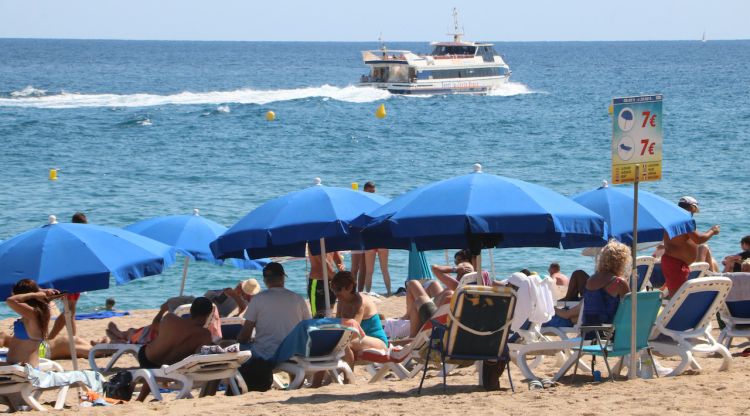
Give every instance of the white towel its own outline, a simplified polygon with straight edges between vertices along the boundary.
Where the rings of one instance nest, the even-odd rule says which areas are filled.
[[[518,272],[514,273],[508,278],[507,282],[514,285],[518,288],[516,295],[516,303],[511,329],[514,331],[518,331],[531,316],[533,311],[534,303],[533,292],[534,290],[531,282],[525,274]]]
[[[732,281],[732,287],[730,290],[726,300],[727,302],[744,301],[750,300],[750,273],[735,272],[737,273],[724,273],[723,275],[731,279]]]

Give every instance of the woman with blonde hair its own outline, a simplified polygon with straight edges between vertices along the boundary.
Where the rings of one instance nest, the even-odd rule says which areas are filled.
[[[599,254],[596,272],[587,280],[583,298],[583,325],[598,325],[612,323],[621,298],[630,291],[626,277],[631,258],[631,252],[629,247],[615,240],[610,240],[602,249]]]

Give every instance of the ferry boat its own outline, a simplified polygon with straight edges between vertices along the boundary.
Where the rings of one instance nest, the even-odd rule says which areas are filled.
[[[392,93],[407,94],[485,93],[504,84],[510,78],[511,70],[490,43],[467,42],[462,40],[463,33],[459,32],[457,10],[453,9],[454,29],[453,42],[432,42],[432,53],[425,55],[419,55],[407,50],[390,50],[383,46],[378,50],[362,51],[363,62],[371,67],[371,72],[361,77],[359,86],[385,89]]]

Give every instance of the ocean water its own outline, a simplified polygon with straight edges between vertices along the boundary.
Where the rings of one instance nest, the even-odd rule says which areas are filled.
[[[425,183],[471,172],[471,164],[481,162],[486,172],[535,182],[567,195],[593,189],[610,176],[611,121],[606,109],[612,97],[654,93],[664,93],[664,179],[640,186],[674,201],[686,193],[700,199],[699,229],[720,223],[723,232],[710,241],[717,258],[739,251],[739,239],[750,232],[747,156],[750,132],[750,41],[496,43],[512,70],[511,83],[489,96],[404,97],[352,86],[366,70],[358,52],[379,46],[372,43],[170,42],[0,39],[0,178],[0,240],[45,223],[50,213],[65,221],[76,211],[84,211],[93,223],[121,226],[158,215],[186,214],[198,207],[204,215],[228,226],[268,199],[311,185],[315,176],[328,185],[348,187],[352,182],[376,181],[379,193],[391,197]],[[79,304],[82,311],[103,304],[105,297],[116,297],[118,309],[153,308],[179,291],[180,260],[163,274],[104,291],[85,293]],[[499,276],[525,267],[543,272],[550,261],[561,261],[564,272],[593,268],[592,259],[581,255],[580,250],[532,249],[494,250],[494,267]],[[256,273],[192,262],[186,292],[194,294],[231,285]],[[406,271],[406,254],[393,250],[390,267],[394,289],[402,284]],[[290,288],[304,292],[305,262],[287,262]],[[427,43],[392,43],[388,47],[427,52]],[[373,114],[380,103],[387,105],[388,117],[379,121]],[[59,168],[59,181],[47,180],[48,169]],[[443,262],[443,251],[428,254],[431,262]],[[376,291],[385,291],[378,270],[374,278]],[[269,123],[263,115],[272,109],[279,119]],[[9,314],[2,304],[0,317]],[[491,267],[486,254],[484,268]]]

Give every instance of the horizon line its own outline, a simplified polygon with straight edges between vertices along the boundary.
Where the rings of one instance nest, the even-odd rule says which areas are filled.
[[[110,41],[155,42],[242,42],[250,43],[255,42],[288,43],[384,43],[375,39],[371,41],[363,40],[248,40],[226,39],[139,39],[117,38],[91,38],[61,37],[57,38],[39,37],[6,37],[0,36],[0,40],[65,40],[88,41]],[[486,39],[482,40],[474,40],[481,42],[517,43],[574,42],[703,42],[701,39],[609,39],[581,40],[493,40]],[[389,40],[388,43],[425,43],[440,42],[434,40]],[[750,40],[745,38],[725,39],[708,39],[704,42],[728,41],[743,41]]]

